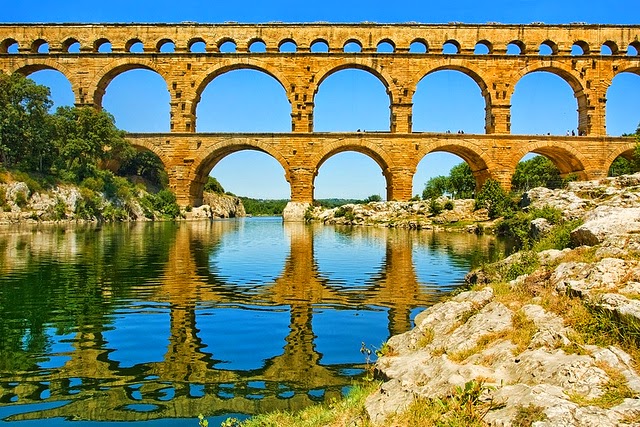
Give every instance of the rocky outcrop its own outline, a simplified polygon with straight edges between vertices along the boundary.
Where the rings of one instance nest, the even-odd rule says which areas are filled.
[[[22,182],[0,183],[0,207],[0,223],[75,221],[94,221],[98,215],[107,220],[112,219],[134,221],[147,221],[160,216],[149,212],[149,207],[144,208],[141,201],[146,193],[140,190],[136,197],[130,197],[126,201],[115,198],[109,198],[102,194],[98,193],[82,191],[77,187],[69,185],[60,185],[47,190],[31,191],[26,183]],[[200,219],[246,217],[242,201],[237,197],[223,194],[205,193],[204,198],[205,204],[188,212],[183,212],[184,218],[192,220]],[[91,204],[91,210],[95,215],[80,212],[87,204]]]
[[[457,200],[451,200],[445,197],[441,197],[435,201],[437,206],[435,213],[431,201],[389,202],[372,202],[364,204],[348,204],[332,209],[320,207],[314,207],[307,212],[308,219],[326,224],[378,226],[417,229],[437,229],[442,230],[456,223],[463,223],[468,230],[473,232],[478,229],[477,222],[489,221],[486,209],[475,210],[475,201],[467,199]]]
[[[205,192],[203,198],[204,204],[184,213],[186,220],[195,220],[221,218],[232,218],[245,217],[246,213],[241,200],[237,197],[225,194]]]
[[[414,330],[388,339],[386,354],[378,359],[374,368],[385,381],[379,390],[368,398],[366,408],[375,425],[395,413],[401,412],[417,399],[444,399],[453,395],[471,381],[483,388],[481,398],[487,409],[483,419],[488,425],[511,426],[524,409],[535,410],[540,417],[533,426],[613,426],[640,425],[640,377],[635,369],[639,361],[615,345],[586,345],[568,319],[569,313],[548,301],[572,301],[628,331],[640,330],[640,206],[640,175],[573,183],[565,190],[533,189],[527,194],[526,204],[538,207],[549,205],[559,208],[567,219],[582,219],[584,224],[571,232],[572,249],[542,251],[537,254],[537,265],[532,272],[507,283],[499,275],[525,258],[524,253],[515,254],[501,262],[469,274],[467,280],[472,289],[433,306],[416,316]],[[531,230],[543,234],[550,232],[547,223],[535,220]]]

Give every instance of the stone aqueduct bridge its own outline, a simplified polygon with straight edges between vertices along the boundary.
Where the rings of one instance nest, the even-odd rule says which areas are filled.
[[[127,137],[139,148],[151,150],[161,158],[170,176],[170,184],[182,205],[200,205],[205,178],[216,163],[232,152],[245,149],[261,150],[273,156],[282,166],[291,188],[292,202],[312,202],[314,179],[323,161],[342,151],[358,151],[373,158],[380,166],[387,183],[388,200],[408,200],[412,195],[412,178],[421,159],[433,150],[455,153],[469,163],[479,185],[491,176],[508,188],[516,165],[525,153],[533,152],[548,156],[564,174],[574,173],[585,179],[605,176],[612,161],[619,155],[628,155],[636,142],[631,139],[606,137],[605,108],[607,90],[615,76],[624,72],[640,74],[640,26],[588,25],[523,25],[325,24],[179,24],[0,24],[0,70],[25,74],[48,68],[62,72],[72,84],[76,104],[99,106],[109,82],[120,73],[137,68],[153,70],[164,78],[170,95],[170,134],[131,134]],[[291,104],[291,134],[196,134],[196,107],[207,84],[221,74],[237,69],[255,69],[269,74],[282,85]],[[348,68],[364,69],[377,77],[386,87],[390,102],[389,133],[313,133],[314,98],[322,81],[333,73]],[[421,78],[438,70],[458,70],[476,81],[485,99],[485,135],[412,133],[412,97]],[[574,91],[578,114],[578,137],[510,135],[510,101],[516,85],[525,74],[545,70],[563,78]],[[191,52],[193,44],[204,42],[205,53]],[[344,47],[354,42],[361,52],[346,53]],[[453,45],[458,53],[443,53],[443,45]],[[551,54],[541,56],[538,49],[545,44]],[[220,52],[222,46],[234,45],[235,52]],[[475,54],[476,45],[483,45],[487,54]],[[143,44],[143,52],[132,52],[132,47]],[[111,52],[102,53],[104,44],[110,43]],[[507,53],[508,45],[520,51],[516,54]],[[324,46],[327,52],[317,52],[316,46]],[[255,46],[264,46],[263,52],[255,52]],[[173,45],[173,52],[165,52],[167,45]],[[421,53],[414,53],[415,46],[421,47]]]

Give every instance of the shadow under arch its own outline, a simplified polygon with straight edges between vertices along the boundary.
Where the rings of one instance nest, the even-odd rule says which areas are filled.
[[[12,72],[18,73],[26,77],[36,72],[46,70],[52,70],[61,73],[67,80],[70,84],[74,95],[75,104],[82,104],[83,100],[78,98],[78,93],[76,85],[70,76],[74,74],[66,67],[64,65],[52,60],[46,59],[45,60],[29,61],[27,64],[13,70]]]
[[[418,73],[416,74],[417,78],[412,84],[412,89],[411,93],[415,95],[419,83],[426,77],[440,71],[455,71],[460,72],[469,77],[478,85],[482,96],[485,101],[485,133],[492,133],[493,128],[492,113],[491,105],[492,105],[491,95],[487,85],[483,77],[473,70],[464,66],[453,64],[447,64],[432,68],[423,69]]]
[[[281,85],[284,90],[286,97],[290,104],[292,103],[292,93],[289,88],[293,87],[277,68],[267,65],[264,61],[256,60],[251,58],[247,58],[240,63],[229,60],[224,62],[220,65],[213,66],[205,70],[194,78],[196,85],[190,112],[191,114],[196,115],[197,106],[201,99],[202,94],[206,88],[215,78],[232,71],[241,70],[251,70],[261,72],[273,78]]]
[[[570,87],[573,91],[577,102],[578,118],[577,128],[579,135],[586,135],[589,133],[588,122],[589,122],[587,114],[589,103],[587,96],[580,80],[569,68],[561,68],[560,63],[556,63],[552,66],[545,65],[542,60],[539,64],[530,64],[519,71],[514,77],[513,81],[515,82],[507,95],[507,99],[511,100],[517,86],[520,81],[527,75],[537,72],[548,72],[557,76],[564,80]]]
[[[526,154],[533,153],[541,155],[552,161],[559,171],[562,178],[566,178],[569,174],[575,174],[578,180],[586,180],[588,177],[584,167],[586,160],[580,152],[572,147],[566,147],[554,145],[550,141],[549,145],[545,143],[538,143],[534,145],[528,145],[517,150],[513,157],[517,162],[511,166],[511,176],[513,177],[517,164]]]
[[[130,143],[138,152],[147,151],[152,153],[159,158],[163,165],[165,172],[168,172],[171,165],[171,162],[169,158],[167,158],[166,153],[155,145],[151,144],[147,141],[143,139],[134,139],[129,141]]]
[[[487,179],[491,178],[490,169],[492,162],[483,155],[481,150],[475,151],[470,147],[457,144],[450,141],[434,144],[427,147],[416,154],[417,161],[416,166],[430,153],[441,152],[452,154],[459,157],[468,164],[475,179],[476,183],[476,192],[483,186]]]
[[[317,177],[320,169],[327,160],[337,154],[350,151],[356,152],[364,155],[375,161],[381,169],[387,185],[387,199],[391,201],[392,181],[391,169],[395,166],[389,155],[380,147],[369,143],[364,139],[357,142],[349,142],[337,141],[327,145],[323,153],[312,159],[310,163],[314,167],[313,180]]]
[[[122,74],[128,71],[136,69],[141,69],[151,71],[159,75],[164,81],[169,95],[171,90],[168,84],[168,78],[157,69],[155,69],[155,62],[137,58],[131,59],[122,59],[113,62],[102,68],[96,75],[96,77],[89,86],[89,93],[93,95],[93,102],[96,107],[102,108],[102,100],[105,94],[106,89],[113,79]]]
[[[236,152],[246,150],[252,150],[262,152],[274,158],[283,168],[286,181],[290,183],[289,168],[289,163],[281,153],[275,150],[272,146],[256,141],[247,140],[241,143],[231,141],[227,141],[217,145],[203,155],[196,156],[194,160],[189,188],[189,197],[193,206],[200,206],[202,202],[204,185],[211,170],[225,157]]]

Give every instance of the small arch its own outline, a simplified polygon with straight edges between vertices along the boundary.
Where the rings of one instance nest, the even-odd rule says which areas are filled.
[[[329,52],[329,45],[327,41],[323,39],[315,39],[310,45],[310,51],[313,53],[320,53]]]
[[[18,43],[15,39],[9,38],[3,41],[0,45],[0,53],[18,53]]]
[[[486,40],[481,40],[476,43],[474,50],[474,54],[479,55],[488,54],[492,54],[493,52],[493,47],[492,43]]]
[[[577,56],[588,55],[589,53],[589,45],[584,41],[580,40],[575,42],[572,46],[571,53],[572,56]]]
[[[220,53],[235,53],[237,50],[237,45],[234,39],[226,38],[219,41],[218,45],[218,49]]]
[[[604,42],[602,46],[600,51],[601,55],[618,55],[619,53],[619,49],[616,43],[610,40]]]
[[[351,39],[346,41],[343,47],[343,51],[346,53],[358,53],[362,52],[362,45],[359,40],[353,39]]]
[[[144,47],[143,43],[140,39],[136,38],[130,40],[126,42],[125,46],[125,50],[130,53],[143,53],[144,51]]]
[[[410,54],[411,53],[416,53],[420,54],[429,52],[428,51],[428,44],[426,40],[424,39],[415,39],[415,40],[411,42],[409,49]]]
[[[278,49],[280,53],[295,53],[297,50],[297,45],[293,39],[283,39],[278,46]]]
[[[193,38],[188,41],[187,46],[188,51],[192,53],[205,53],[206,51],[206,43],[204,39],[199,37],[195,38]]]
[[[49,51],[49,46],[45,39],[37,39],[32,43],[31,50],[32,53],[48,53]]]
[[[253,39],[249,41],[248,46],[248,51],[251,53],[265,53],[267,49],[266,47],[266,43],[261,39]]]
[[[550,40],[545,40],[540,44],[539,51],[539,55],[544,56],[546,56],[557,55],[558,51],[558,47],[556,43]]]
[[[62,49],[64,52],[71,53],[80,53],[80,46],[81,48],[79,41],[76,39],[71,37],[63,41],[62,45]]]
[[[525,46],[525,45],[522,41],[518,40],[515,40],[510,42],[507,46],[507,54],[510,55],[524,55],[526,51]]]
[[[640,41],[635,41],[631,43],[630,43],[627,49],[627,56],[638,56],[640,53]]]
[[[164,38],[166,39],[161,39],[156,45],[156,51],[160,53],[174,53],[175,51],[175,43],[170,39],[168,39]]]
[[[461,46],[460,45],[456,40],[450,39],[443,43],[443,51],[442,49],[443,54],[456,54],[460,53]]]
[[[392,40],[388,39],[384,39],[379,42],[377,46],[377,53],[394,53],[396,48],[396,47]]]
[[[108,39],[104,38],[99,38],[101,39],[97,39],[94,43],[94,52],[103,53],[109,53],[112,51],[112,47],[111,43]]]

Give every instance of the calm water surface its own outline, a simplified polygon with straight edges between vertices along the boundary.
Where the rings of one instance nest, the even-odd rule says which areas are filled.
[[[189,223],[121,224],[98,227],[0,227],[0,425],[122,426],[122,421],[136,421],[139,426],[196,425],[198,413],[206,414],[212,426],[231,416],[241,418],[276,409],[296,409],[343,394],[366,365],[361,346],[374,350],[391,335],[409,330],[414,315],[460,284],[470,267],[504,252],[504,246],[491,237],[371,228],[340,228],[283,223],[280,218],[254,218],[242,220]]]

